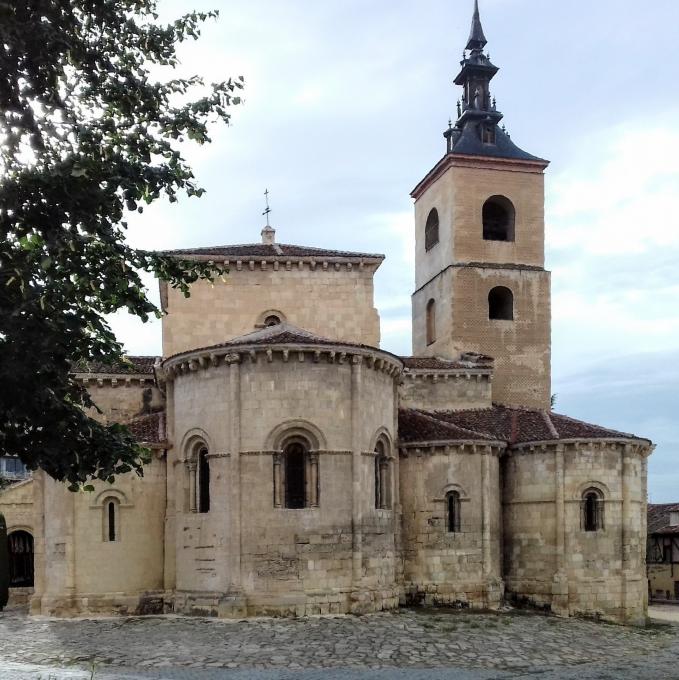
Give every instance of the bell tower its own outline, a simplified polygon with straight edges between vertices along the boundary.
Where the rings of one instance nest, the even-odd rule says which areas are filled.
[[[527,153],[514,144],[501,121],[503,117],[491,92],[491,82],[498,70],[484,51],[486,41],[476,0],[471,31],[454,84],[464,89],[457,105],[457,121],[445,130],[446,154],[414,189],[416,234],[416,290],[412,297],[413,353],[417,356],[458,357],[461,352],[477,352],[495,357],[493,401],[505,404],[549,408],[551,381],[550,357],[551,335],[550,273],[544,269],[544,172],[549,162]]]

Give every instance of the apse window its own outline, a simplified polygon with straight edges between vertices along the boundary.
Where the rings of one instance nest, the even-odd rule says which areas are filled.
[[[492,289],[489,294],[488,299],[488,312],[490,320],[495,320],[514,321],[514,297],[512,291],[508,288],[500,286]]]
[[[483,225],[483,240],[513,242],[515,239],[515,209],[511,201],[503,196],[493,196],[486,201],[483,207],[482,213]]]
[[[201,448],[198,455],[197,473],[198,497],[198,507],[197,509],[199,513],[208,513],[210,509],[210,461],[208,457],[208,448]]]
[[[461,510],[460,495],[458,491],[453,491],[448,493],[446,498],[447,512],[447,529],[449,533],[459,533],[461,529]]]
[[[425,226],[425,250],[428,251],[432,249],[439,241],[439,219],[438,212],[435,208],[430,211]]]
[[[604,501],[602,493],[597,489],[592,488],[587,490],[582,496],[581,505],[581,523],[582,527],[585,532],[594,532],[603,530],[604,526]]]
[[[285,507],[291,509],[299,509],[307,507],[308,503],[306,490],[307,482],[307,452],[301,443],[292,443],[287,448],[285,452]]]
[[[115,498],[109,498],[103,503],[104,515],[104,540],[107,542],[115,542],[119,540],[120,527],[119,526],[119,501]]]

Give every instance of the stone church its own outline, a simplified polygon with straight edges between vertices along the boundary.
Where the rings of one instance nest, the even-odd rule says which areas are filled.
[[[263,228],[261,243],[171,251],[177,258],[219,262],[230,269],[222,281],[194,283],[188,299],[161,281],[163,356],[130,358],[122,366],[82,366],[77,374],[109,421],[125,422],[153,454],[142,476],[119,476],[113,484],[97,483],[95,493],[73,493],[40,472],[0,494],[15,550],[33,554],[14,561],[35,572],[22,574],[34,614],[171,612],[226,617],[374,612],[412,604],[496,609],[505,600],[566,615],[583,615],[636,624],[645,620],[647,601],[645,567],[647,458],[653,449],[651,441],[558,415],[550,409],[550,274],[544,267],[544,173],[549,163],[518,148],[506,131],[489,85],[499,69],[489,59],[477,5],[456,85],[463,89],[456,120],[445,132],[445,154],[414,188],[416,248],[415,291],[412,296],[413,356],[400,357],[380,348],[380,323],[373,297],[373,278],[384,256],[278,243],[272,227]]]

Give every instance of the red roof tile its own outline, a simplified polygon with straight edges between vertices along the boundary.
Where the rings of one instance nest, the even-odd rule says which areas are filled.
[[[399,439],[402,443],[425,442],[474,441],[496,441],[494,437],[448,423],[437,417],[433,414],[415,409],[399,409]]]
[[[679,503],[674,504],[649,504],[647,510],[648,534],[656,534],[679,533],[679,526],[670,526],[670,512],[679,512]]]
[[[505,442],[510,445],[535,442],[580,439],[642,439],[633,435],[608,429],[564,416],[542,410],[495,405],[485,409],[453,411],[417,412],[446,424],[484,435],[488,438]],[[409,433],[409,428],[418,424],[405,419],[399,422],[399,435],[402,441],[412,441],[414,437],[421,437],[421,432]],[[464,440],[469,437],[459,437]]]
[[[140,444],[163,444],[166,440],[165,420],[165,411],[158,411],[147,415],[140,416],[124,424],[129,428],[129,429]]]
[[[457,360],[450,360],[440,357],[400,357],[403,362],[406,369],[415,370],[450,370],[491,369],[493,364],[493,359],[483,355],[474,355],[468,354]]]
[[[125,356],[124,361],[110,364],[102,362],[92,362],[80,364],[75,367],[75,373],[106,374],[148,374],[153,375],[154,371],[153,368],[156,362],[160,360],[160,357],[152,356]]]

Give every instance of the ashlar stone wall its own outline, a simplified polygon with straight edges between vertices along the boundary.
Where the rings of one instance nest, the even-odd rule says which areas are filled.
[[[649,451],[646,443],[583,442],[529,447],[513,450],[503,463],[504,485],[504,577],[508,594],[515,599],[551,609],[557,613],[590,616],[632,623],[643,623],[646,606],[645,550],[646,532],[646,457]],[[602,524],[596,531],[586,531],[583,522],[583,497],[588,489],[596,489],[602,497]]]
[[[419,448],[415,445],[401,448],[401,495],[403,510],[403,534],[405,597],[408,603],[482,608],[499,606],[502,598],[499,457],[502,446],[468,444],[456,446],[432,446]],[[459,495],[460,523],[454,532],[448,524],[448,495],[453,492]]]
[[[163,544],[165,505],[165,462],[160,452],[145,466],[143,479],[134,474],[119,475],[114,484],[95,482],[93,492],[70,492],[64,484],[54,481],[42,472],[35,473],[34,519],[35,535],[35,594],[31,603],[31,612],[37,614],[67,616],[86,612],[115,614],[137,614],[164,613]],[[108,504],[111,500],[115,505],[115,541],[108,540]]]
[[[212,284],[201,280],[191,286],[191,296],[187,299],[178,291],[161,282],[161,294],[166,315],[163,319],[163,355],[167,357],[184,351],[216,344],[255,331],[263,322],[267,312],[275,314],[282,320],[323,337],[373,346],[380,346],[379,316],[373,302],[373,276],[381,260],[362,264],[344,261],[320,261],[298,258],[280,261],[266,261],[261,259],[244,262],[231,261],[229,273]]]
[[[486,408],[492,406],[492,370],[457,370],[453,371],[408,369],[403,375],[399,388],[399,402],[401,407],[434,411],[439,410],[456,410]]]
[[[399,597],[396,528],[398,524],[398,461],[393,450],[396,434],[396,381],[402,367],[397,359],[383,353],[330,347],[289,349],[263,346],[233,350],[200,366],[191,353],[168,362],[168,397],[176,440],[169,459],[174,472],[174,498],[169,502],[176,562],[166,567],[166,587],[176,587],[175,611],[232,616],[247,614],[279,614],[294,615],[370,611],[397,606]],[[286,509],[283,482],[283,453],[288,441],[303,441],[309,452],[308,503],[301,509]],[[205,513],[196,512],[192,457],[196,441],[208,447],[210,464],[210,510]],[[388,508],[375,508],[375,449],[380,439],[388,454]]]

